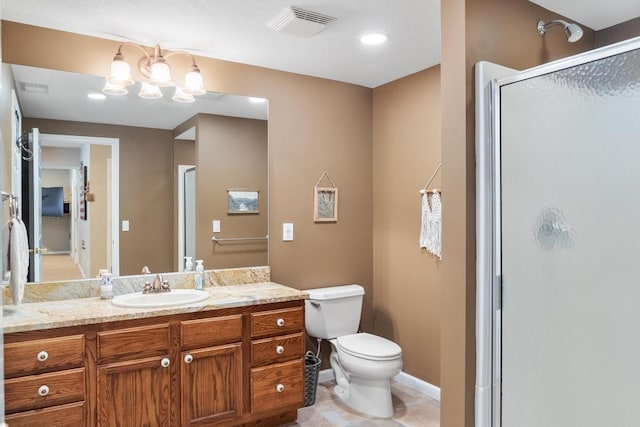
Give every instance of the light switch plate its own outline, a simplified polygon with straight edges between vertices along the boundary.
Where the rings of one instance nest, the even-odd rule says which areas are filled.
[[[293,223],[283,223],[283,241],[293,241],[293,231],[294,231],[293,227]]]
[[[122,231],[125,232],[129,231],[129,220],[123,220],[122,223]]]
[[[212,221],[213,231],[215,233],[219,233],[221,230],[220,220],[214,220]]]

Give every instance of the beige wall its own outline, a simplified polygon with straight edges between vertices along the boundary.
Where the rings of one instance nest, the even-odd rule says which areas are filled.
[[[267,121],[214,115],[199,114],[197,118],[196,139],[196,258],[204,260],[205,268],[230,268],[255,265],[268,265],[267,241],[228,242],[217,244],[212,243],[212,220],[219,220],[221,224],[221,232],[215,235],[220,238],[265,237],[268,233],[268,223]],[[259,191],[259,214],[228,214],[227,189],[244,189]]]
[[[636,37],[640,36],[640,17],[639,17],[620,24],[601,30],[596,33],[595,46],[600,47]]]
[[[97,277],[99,270],[108,267],[107,256],[107,242],[111,240],[107,233],[110,229],[107,220],[110,217],[108,213],[108,196],[107,191],[108,185],[107,181],[109,162],[111,158],[111,147],[103,145],[91,145],[90,150],[90,160],[88,170],[89,193],[94,195],[94,201],[87,201],[88,219],[90,226],[90,272],[84,272],[89,274],[89,277]]]
[[[302,289],[333,284],[361,283],[367,292],[363,317],[365,327],[371,328],[372,276],[372,138],[371,90],[360,86],[207,58],[197,58],[208,90],[269,98],[269,165],[270,205],[269,226],[272,236],[269,245],[270,264],[274,281]],[[3,21],[2,30],[3,59],[7,62],[104,76],[118,47],[117,42]],[[340,190],[339,221],[334,224],[313,224],[313,187],[325,169]],[[283,222],[295,223],[295,241],[282,243],[279,231]],[[187,69],[190,62],[175,55],[172,59],[172,70]],[[135,239],[140,243],[135,252],[148,252],[153,247],[142,239]],[[163,153],[156,161],[157,151],[152,151],[147,157],[155,160],[146,163],[161,164],[165,161]],[[135,59],[136,49],[124,47],[124,54]],[[156,197],[153,203],[145,203],[146,207],[162,205]],[[155,186],[148,191],[152,199],[157,193]],[[128,254],[121,253],[124,262]],[[166,193],[171,194],[170,182]]]
[[[594,45],[594,32],[583,26],[585,34],[582,40],[572,44],[567,42],[563,31],[549,31],[543,39],[535,30],[537,20],[562,18],[526,0],[449,0],[442,3],[442,117],[443,207],[444,216],[443,227],[441,365],[441,422],[443,426],[470,426],[474,425],[475,335],[475,212],[474,103],[473,68],[476,61],[485,60],[518,69],[522,69],[591,49]]]
[[[119,158],[120,176],[120,219],[130,221],[130,232],[120,232],[120,271],[121,275],[139,274],[143,266],[147,265],[151,271],[174,271],[173,258],[173,190],[172,175],[173,153],[173,133],[169,130],[165,130],[64,121],[35,119],[24,119],[23,129],[38,127],[41,133],[119,138],[120,154]],[[89,201],[90,216],[92,206]],[[94,271],[95,263],[91,262]]]
[[[376,333],[396,341],[403,348],[403,371],[436,385],[440,384],[440,311],[441,263],[438,258],[420,249],[418,243],[421,221],[421,198],[419,192],[441,162],[440,117],[440,67],[436,66],[374,89],[373,94],[373,125],[374,247],[373,256],[374,288],[374,325]],[[439,173],[429,188],[441,188]]]

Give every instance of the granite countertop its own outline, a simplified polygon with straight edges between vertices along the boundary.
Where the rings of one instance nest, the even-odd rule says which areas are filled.
[[[214,310],[226,308],[306,299],[308,293],[271,282],[207,287],[206,289],[210,296],[207,300],[201,302],[171,307],[149,308],[126,308],[114,306],[109,300],[103,300],[97,297],[69,299],[56,301],[25,303],[18,305],[4,305],[2,321],[4,333],[18,332],[74,326],[161,316]]]

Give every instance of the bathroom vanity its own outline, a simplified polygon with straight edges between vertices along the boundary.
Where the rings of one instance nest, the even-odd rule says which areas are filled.
[[[10,426],[138,426],[279,425],[296,419],[298,410],[304,403],[304,292],[269,282],[260,284],[209,287],[210,298],[204,302],[178,307],[153,309],[121,308],[98,298],[86,298],[5,307],[4,328],[6,419]]]

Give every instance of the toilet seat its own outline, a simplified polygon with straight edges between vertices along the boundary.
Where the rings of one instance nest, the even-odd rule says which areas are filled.
[[[336,341],[338,350],[355,357],[375,361],[382,361],[393,360],[401,357],[402,353],[401,347],[392,341],[378,336],[366,333],[357,333],[338,337]]]

